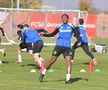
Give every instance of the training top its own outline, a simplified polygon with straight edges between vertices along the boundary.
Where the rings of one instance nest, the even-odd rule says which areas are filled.
[[[88,40],[86,32],[86,28],[82,25],[78,25],[78,29],[80,34],[80,42],[83,42],[88,43]]]
[[[39,35],[37,30],[31,29],[26,29],[24,34],[25,38],[25,42],[28,43],[33,43],[39,40],[43,40],[42,39]]]
[[[72,33],[75,33],[74,26],[68,23],[65,23],[61,24],[54,30],[55,31],[50,34],[45,34],[42,36],[48,37],[52,37],[56,35],[58,32],[58,36],[56,40],[56,45],[59,46],[70,47],[71,45],[71,41]]]
[[[25,30],[21,29],[23,30],[18,30],[17,33],[19,36],[21,44],[22,43],[24,43],[24,34]]]

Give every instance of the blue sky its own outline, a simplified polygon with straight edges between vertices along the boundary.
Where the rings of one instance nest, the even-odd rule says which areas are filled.
[[[43,4],[44,5],[48,5],[53,6],[57,9],[77,9],[79,0],[42,0]],[[94,5],[97,6],[95,7],[101,10],[107,10],[108,12],[108,0],[92,0]]]

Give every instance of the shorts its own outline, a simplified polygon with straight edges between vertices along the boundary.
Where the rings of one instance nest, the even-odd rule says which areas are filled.
[[[64,58],[67,56],[71,56],[72,58],[72,52],[71,48],[62,46],[55,46],[55,47],[52,54],[53,56],[57,56],[57,57],[61,54],[63,54]]]
[[[26,43],[26,47],[28,53],[29,50],[33,50],[32,43]]]
[[[23,49],[27,47],[26,46],[24,43],[20,43],[19,46],[22,50]]]
[[[41,40],[39,40],[34,43],[26,43],[27,50],[30,51],[28,50],[33,50],[33,53],[40,53],[43,47],[43,41]]]

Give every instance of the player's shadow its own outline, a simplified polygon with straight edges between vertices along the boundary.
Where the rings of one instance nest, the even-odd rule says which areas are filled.
[[[71,78],[72,83],[76,82],[80,80],[90,81],[88,80],[90,79],[82,78]],[[57,81],[61,82],[65,82],[65,79],[61,79],[63,80],[56,80],[44,81],[42,82],[59,82]]]
[[[27,66],[32,66],[30,67],[35,66],[37,65],[33,64],[27,64],[25,65],[23,64],[21,65],[22,67]]]
[[[36,64],[27,64],[27,66],[36,66]]]
[[[1,62],[4,64],[8,64],[10,62],[4,61]]]
[[[87,62],[82,64],[89,65],[89,63]]]
[[[38,66],[35,65],[37,64],[28,64],[26,65],[21,65],[21,67],[29,66],[35,69],[39,69],[40,71],[40,67]]]
[[[72,65],[75,65],[84,64],[85,65],[89,65],[89,62],[84,62],[86,63],[77,63]]]
[[[76,82],[80,80],[90,81],[88,79],[84,78],[71,78],[72,83],[73,82]],[[63,80],[56,80],[59,81],[65,81],[65,79]]]

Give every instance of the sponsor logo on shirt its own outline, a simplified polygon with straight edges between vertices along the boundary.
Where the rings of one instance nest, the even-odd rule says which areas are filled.
[[[61,32],[71,32],[70,28],[69,30],[63,29],[58,30]]]

